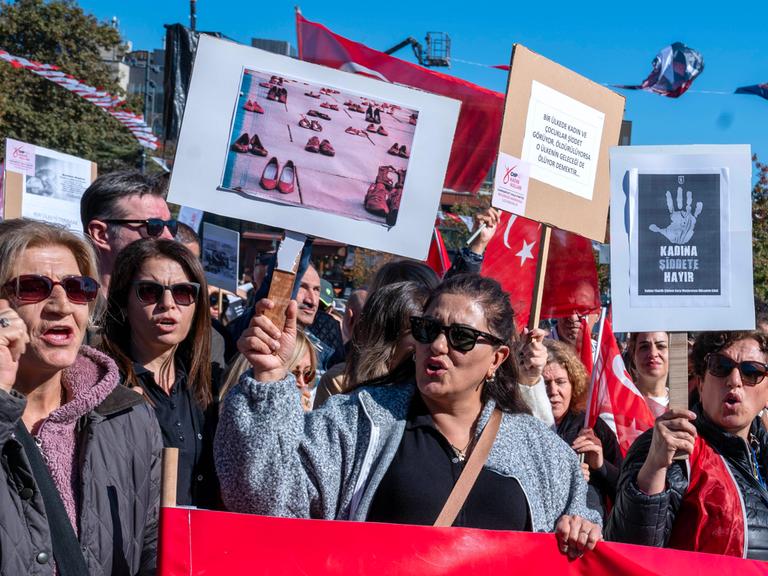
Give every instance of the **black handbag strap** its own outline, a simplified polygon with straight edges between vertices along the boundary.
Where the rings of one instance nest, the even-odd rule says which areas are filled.
[[[40,451],[34,440],[27,430],[23,422],[19,420],[16,429],[16,437],[20,441],[30,463],[31,470],[42,497],[50,530],[53,557],[60,576],[87,576],[88,572],[86,562],[76,535],[65,509],[63,502]]]

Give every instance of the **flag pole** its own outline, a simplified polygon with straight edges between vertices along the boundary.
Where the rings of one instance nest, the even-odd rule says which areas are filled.
[[[588,427],[591,416],[591,412],[592,398],[594,391],[596,377],[598,370],[598,363],[600,359],[601,351],[602,345],[601,347],[606,315],[607,317],[607,307],[602,307],[599,322],[597,348],[594,359],[592,372],[588,389],[587,397],[587,401],[585,413],[584,427]]]
[[[531,330],[538,328],[540,320],[542,302],[550,241],[552,228],[548,225],[543,223],[541,225],[539,251],[539,256],[537,265],[529,318],[528,325],[528,329]]]

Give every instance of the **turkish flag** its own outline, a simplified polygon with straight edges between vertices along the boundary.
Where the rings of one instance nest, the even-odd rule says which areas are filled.
[[[509,294],[515,314],[515,320],[518,330],[527,325],[529,316],[539,254],[540,234],[540,223],[506,212],[502,212],[496,232],[487,246],[480,274],[496,279]]]
[[[451,262],[441,234],[436,226],[433,231],[433,235],[428,254],[426,264],[435,271],[439,278],[442,278],[451,266]]]
[[[297,10],[296,16],[299,58],[302,60],[395,83],[411,86],[429,92],[460,100],[462,104],[444,185],[448,189],[461,192],[476,192],[485,179],[497,154],[503,113],[504,94],[492,91],[454,77],[431,70],[396,58],[335,34],[323,25],[306,20]]]
[[[599,311],[600,305],[596,267],[590,240],[562,230],[553,230],[551,235],[542,301],[541,318],[554,318],[568,316],[575,312],[584,314]],[[487,247],[481,271],[483,275],[495,278],[510,295],[518,330],[528,324],[539,253],[540,223],[503,211],[501,219],[494,236]]]
[[[589,428],[593,427],[600,414],[611,414],[621,450],[624,456],[636,438],[654,425],[655,418],[643,396],[634,384],[624,364],[612,330],[610,317],[605,317],[600,345],[591,380],[587,406],[586,423]]]

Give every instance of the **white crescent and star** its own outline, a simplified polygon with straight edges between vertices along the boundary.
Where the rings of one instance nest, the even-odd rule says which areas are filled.
[[[520,265],[521,267],[526,263],[527,259],[534,259],[532,252],[535,245],[535,241],[529,244],[523,238],[521,250],[515,255],[520,258]],[[509,249],[513,249],[509,244],[509,235],[517,216],[512,213],[509,218],[503,239],[504,245]]]

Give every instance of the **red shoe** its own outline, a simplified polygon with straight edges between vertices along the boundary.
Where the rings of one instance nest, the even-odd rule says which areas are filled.
[[[374,122],[377,124],[381,124],[380,110],[377,108],[376,108],[373,113]]]
[[[266,88],[271,88],[272,86],[273,85],[267,82],[262,82],[258,84],[260,85],[259,86]]]
[[[398,216],[400,203],[401,201],[403,190],[402,186],[398,185],[392,190],[388,199],[388,207],[389,211],[386,217],[386,224],[391,227],[395,225]]]
[[[241,153],[248,152],[249,150],[249,137],[247,133],[243,133],[231,146],[231,150]]]
[[[335,150],[327,139],[324,139],[320,144],[319,150],[321,154],[328,156],[335,156]]]
[[[392,189],[393,183],[390,174],[396,170],[391,166],[379,166],[377,177],[375,181],[377,183],[384,184],[388,189]]]
[[[409,154],[407,152],[406,147],[405,145],[401,145],[398,152],[398,155],[403,158],[409,158]]]
[[[266,97],[268,99],[266,100],[277,101],[278,99],[278,89],[276,86],[272,86],[269,91]]]
[[[323,130],[322,126],[318,121],[312,120],[310,124],[310,127],[313,131],[320,132]]]
[[[344,131],[347,133],[353,135],[359,135],[359,130],[356,129],[350,126]]]
[[[252,106],[251,111],[257,113],[262,114],[264,113],[264,109],[260,106],[256,100],[252,101]]]
[[[272,77],[271,75],[270,83],[273,84],[277,84],[278,82],[278,77],[274,75]]]
[[[383,136],[388,136],[388,133],[383,126],[379,126],[377,130],[377,133]]]
[[[278,191],[283,194],[290,194],[294,192],[294,188],[296,172],[293,161],[289,160],[284,166],[280,174],[279,181],[277,185]]]
[[[311,91],[309,92],[305,92],[305,96],[311,97],[314,98],[320,98],[320,94],[315,93]]]
[[[257,134],[254,134],[249,143],[250,145],[250,152],[255,155],[262,156],[267,156],[268,152],[263,146]]]
[[[266,190],[274,190],[278,184],[277,180],[279,171],[279,164],[276,157],[272,157],[266,165],[263,171],[260,181],[261,187]]]
[[[365,129],[369,132],[376,133],[377,129],[374,124],[369,124],[367,128]]]
[[[387,203],[387,200],[389,193],[384,185],[380,183],[373,183],[370,186],[366,195],[364,203],[364,208],[369,212],[375,215],[387,217],[389,210]]]
[[[299,127],[300,127],[312,130],[311,124],[309,120],[303,117],[302,117],[298,123]]]
[[[369,104],[367,108],[365,115],[366,113],[365,121],[371,123],[375,123],[375,121],[372,107]]]
[[[304,149],[310,152],[317,153],[321,151],[321,144],[319,138],[316,136],[312,136],[308,141]],[[323,142],[327,142],[325,139]]]
[[[252,112],[253,110],[252,105],[253,105],[252,101],[249,99],[244,106],[244,110]]]
[[[418,116],[416,113],[412,113],[410,116],[409,120],[409,124],[414,125],[416,125]]]
[[[285,104],[287,100],[287,89],[283,88],[279,88],[277,91],[277,98],[279,102]]]
[[[399,152],[400,148],[398,143],[394,143],[390,148],[388,151],[388,154],[396,156],[399,156]]]
[[[330,116],[326,114],[313,109],[310,109],[307,113],[308,116],[311,116],[320,118],[324,120],[328,121],[332,120]]]

